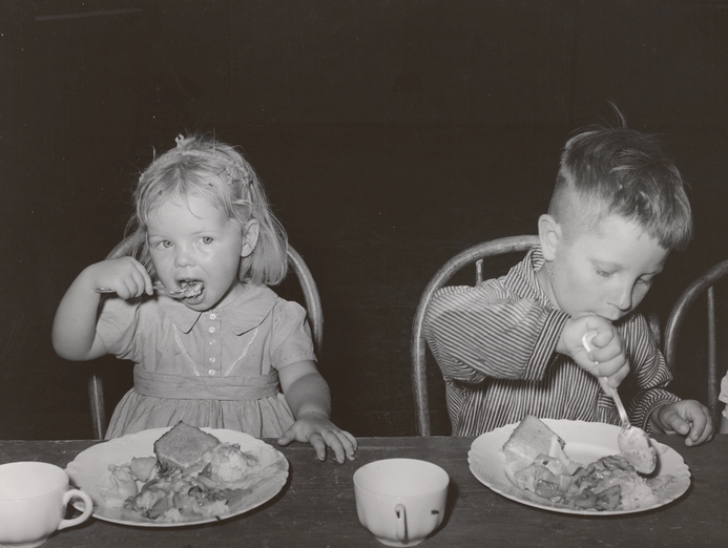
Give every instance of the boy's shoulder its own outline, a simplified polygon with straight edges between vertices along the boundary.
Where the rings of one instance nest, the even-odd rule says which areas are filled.
[[[433,296],[433,301],[441,299],[466,299],[470,298],[477,299],[485,298],[517,300],[538,298],[539,294],[538,284],[536,280],[536,272],[543,264],[543,257],[539,247],[534,247],[526,253],[524,257],[510,268],[508,272],[500,276],[487,279],[474,286],[461,285],[447,286],[438,289]]]

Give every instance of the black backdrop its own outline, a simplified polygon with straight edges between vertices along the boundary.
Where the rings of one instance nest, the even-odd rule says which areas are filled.
[[[56,307],[68,285],[84,266],[100,259],[121,238],[130,210],[130,189],[154,152],[174,146],[174,136],[183,131],[214,131],[219,139],[240,145],[265,182],[276,211],[319,283],[325,314],[324,356],[320,368],[333,388],[335,421],[357,435],[414,435],[414,420],[409,379],[409,332],[417,300],[429,278],[449,256],[485,238],[534,232],[537,215],[545,210],[560,149],[569,132],[585,124],[613,121],[607,101],[613,101],[624,111],[631,127],[659,133],[687,180],[696,217],[696,241],[687,252],[673,258],[645,303],[664,315],[691,278],[726,255],[725,219],[728,130],[728,3],[712,1],[338,0],[114,0],[80,1],[3,1],[0,35],[0,159],[2,167],[0,297],[0,438],[90,437],[86,383],[87,366],[58,359],[50,346],[50,328]],[[683,368],[673,388],[680,395],[702,398],[700,353],[690,349],[691,367]],[[130,384],[130,366],[116,360],[104,360],[110,409]],[[437,373],[432,372],[435,432],[448,432]],[[296,298],[295,284],[286,283],[280,292]]]

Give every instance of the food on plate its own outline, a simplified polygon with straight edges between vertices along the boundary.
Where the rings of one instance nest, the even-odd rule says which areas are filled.
[[[133,478],[139,481],[146,482],[159,476],[161,469],[161,465],[156,457],[133,457],[129,465]]]
[[[232,507],[257,483],[275,475],[278,471],[279,454],[270,446],[264,445],[254,452],[243,452],[239,445],[220,441],[217,437],[181,421],[154,442],[154,456],[134,457],[129,463],[109,465],[108,485],[99,491],[107,507],[120,508],[137,516],[160,523],[169,522],[180,522],[229,514]]]
[[[549,501],[552,505],[582,510],[606,511],[627,510],[649,506],[657,502],[656,493],[670,482],[670,477],[647,478],[639,474],[624,456],[619,454],[605,456],[592,463],[575,463],[565,453],[565,442],[545,424],[536,417],[526,416],[516,428],[503,446],[506,463],[506,474],[517,487]]]
[[[108,467],[110,471],[109,486],[101,491],[101,495],[109,506],[121,507],[125,500],[138,494],[138,487],[135,479],[132,473],[130,465],[127,464],[118,466],[112,464]]]
[[[216,437],[181,421],[157,440],[154,444],[154,451],[158,461],[163,466],[174,469],[178,468],[187,474],[200,470],[204,467],[203,457],[206,451],[212,449],[221,442]]]
[[[557,463],[570,473],[575,472],[578,466],[570,461],[563,450],[565,442],[545,424],[535,416],[527,415],[519,424],[504,445],[503,449],[506,459],[506,465],[511,471],[515,472],[532,464],[541,455],[550,457],[551,465],[555,467]]]

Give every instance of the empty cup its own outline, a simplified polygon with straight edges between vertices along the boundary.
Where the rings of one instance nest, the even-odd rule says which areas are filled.
[[[353,475],[357,513],[360,521],[383,545],[404,547],[418,545],[441,524],[444,516],[449,480],[448,474],[440,467],[429,462],[413,459],[398,458],[375,461],[359,468]]]
[[[0,545],[4,547],[32,548],[43,544],[53,532],[82,523],[90,516],[93,510],[93,504],[89,495],[77,489],[68,489],[69,480],[65,471],[59,467],[51,464],[39,462],[17,462],[8,464],[0,465]],[[81,515],[73,519],[64,519],[67,503],[74,498],[81,498],[84,502],[84,509]]]

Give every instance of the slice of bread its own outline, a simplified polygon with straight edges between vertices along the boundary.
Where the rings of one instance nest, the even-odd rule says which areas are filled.
[[[512,433],[502,448],[506,459],[506,465],[511,471],[515,472],[531,465],[539,455],[545,455],[553,457],[561,457],[563,453],[564,441],[536,416],[526,415]]]
[[[158,439],[154,444],[154,452],[159,462],[167,469],[174,468],[182,469],[186,473],[190,473],[197,468],[202,468],[205,464],[203,457],[205,452],[217,446],[221,442],[218,438],[199,429],[181,421]]]

